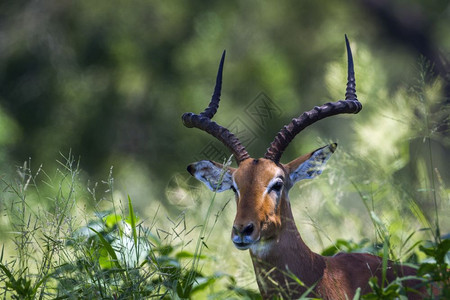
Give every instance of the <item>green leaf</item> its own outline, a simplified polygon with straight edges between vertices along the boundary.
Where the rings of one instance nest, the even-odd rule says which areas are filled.
[[[109,214],[103,218],[103,220],[105,224],[108,228],[112,228],[118,224],[122,219],[123,218],[119,215],[115,214]]]
[[[100,240],[102,244],[112,259],[112,261],[116,267],[121,269],[122,268],[119,262],[116,254],[110,243],[104,238],[102,234],[98,232],[94,229],[90,227],[89,226],[90,230],[91,230],[96,233]]]
[[[174,248],[170,245],[165,245],[160,247],[154,250],[158,251],[162,256],[168,255],[172,252]]]
[[[447,239],[443,240],[437,245],[436,250],[436,255],[435,257],[437,262],[442,264],[444,261],[445,256],[450,250],[450,239]]]
[[[209,276],[211,277],[198,277],[195,279],[195,283],[191,291],[191,293],[193,293],[197,291],[203,290],[208,287],[214,284],[215,283],[217,278],[213,276]]]
[[[191,293],[192,288],[192,284],[191,283],[185,286],[184,287],[181,281],[178,281],[176,289],[177,293],[177,295],[181,298],[189,298],[189,296]]]
[[[181,251],[177,253],[176,252],[175,256],[177,259],[192,258],[196,257],[200,259],[205,259],[208,257],[204,255],[195,255],[194,253],[186,251]]]
[[[422,276],[426,274],[429,274],[435,271],[437,267],[436,264],[428,263],[422,263],[419,268],[418,271],[418,275]]]
[[[6,266],[1,263],[0,262],[0,267],[6,275],[10,281],[15,281],[15,279],[11,272],[8,270]]]

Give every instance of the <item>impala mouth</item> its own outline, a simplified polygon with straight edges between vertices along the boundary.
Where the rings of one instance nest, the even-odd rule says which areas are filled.
[[[250,248],[253,244],[253,243],[237,242],[233,242],[236,248],[240,250],[246,250]]]
[[[256,240],[246,237],[234,236],[232,239],[233,243],[237,249],[242,250],[246,250],[258,243],[260,240],[259,236]]]

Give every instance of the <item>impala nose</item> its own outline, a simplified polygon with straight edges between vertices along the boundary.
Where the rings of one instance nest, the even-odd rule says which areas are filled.
[[[255,228],[254,224],[251,222],[246,225],[240,225],[234,224],[233,227],[232,236],[232,240],[236,247],[243,250],[248,249],[248,248],[254,241],[252,237],[253,231],[254,233]]]
[[[239,225],[233,225],[233,233],[242,237],[249,236],[253,233],[254,229],[254,226],[252,222],[245,226]]]

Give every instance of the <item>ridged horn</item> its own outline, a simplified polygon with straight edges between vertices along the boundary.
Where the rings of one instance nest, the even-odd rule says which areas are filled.
[[[298,118],[294,118],[288,125],[283,127],[278,133],[268,149],[264,157],[278,163],[283,153],[289,144],[295,137],[299,133],[308,126],[324,118],[339,114],[348,113],[357,114],[362,108],[362,104],[357,100],[355,77],[352,53],[347,36],[345,34],[348,62],[348,78],[345,97],[346,100],[342,100],[335,102],[327,103],[321,106],[317,106],[312,109],[301,114]]]
[[[226,52],[224,51],[222,55],[216,79],[216,82],[213,94],[210,102],[207,108],[201,114],[187,113],[182,114],[182,120],[184,125],[189,128],[193,128],[194,127],[204,131],[210,134],[222,142],[233,154],[238,163],[250,157],[248,153],[237,137],[226,128],[219,125],[211,120],[217,111],[218,110],[221,93],[222,79],[223,68]]]

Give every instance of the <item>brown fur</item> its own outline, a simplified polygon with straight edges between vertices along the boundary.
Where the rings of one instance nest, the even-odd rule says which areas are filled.
[[[300,297],[309,287],[315,285],[314,291],[308,296],[329,299],[352,299],[357,288],[361,288],[361,294],[365,294],[371,291],[368,281],[373,276],[379,277],[377,282],[381,283],[382,277],[382,258],[368,254],[356,253],[341,253],[331,257],[323,257],[311,251],[303,241],[296,227],[288,198],[288,189],[286,188],[283,192],[279,209],[275,215],[270,215],[274,208],[272,199],[267,195],[263,199],[254,195],[262,195],[270,179],[275,176],[276,172],[283,170],[284,176],[288,178],[288,174],[311,156],[311,154],[307,154],[283,166],[277,166],[272,162],[261,158],[258,164],[251,163],[251,159],[242,163],[235,174],[235,181],[240,184],[241,193],[235,220],[235,224],[246,224],[251,220],[264,220],[272,225],[266,227],[273,229],[258,233],[266,243],[273,243],[260,255],[250,250],[259,288],[264,299],[269,299],[275,296],[286,298]],[[386,278],[389,283],[397,277],[415,274],[414,268],[395,266],[390,262],[387,271]],[[421,299],[421,296],[412,292],[408,294],[409,299]],[[421,282],[415,281],[408,281],[407,286],[416,286]],[[292,276],[299,278],[305,287],[300,286]],[[289,188],[293,184],[286,182],[285,186]]]
[[[294,298],[299,297],[311,286],[315,285],[314,290],[307,296],[328,299],[352,299],[358,287],[361,288],[361,295],[366,294],[371,291],[368,281],[373,276],[378,277],[378,283],[382,282],[382,258],[373,255],[361,253],[341,253],[331,257],[321,256],[311,251],[303,241],[297,229],[293,220],[290,206],[287,201],[283,201],[282,206],[283,224],[276,241],[263,257],[257,255],[250,251],[257,278],[259,288],[264,299],[270,299],[275,296],[286,298]],[[388,283],[396,278],[415,274],[415,270],[409,267],[402,267],[389,262],[386,277]],[[421,283],[416,280],[410,280],[404,283],[411,288],[417,286]],[[408,293],[408,299],[422,299],[421,295],[412,292]],[[293,274],[304,283],[305,287],[300,286],[292,277]]]
[[[289,190],[295,182],[291,181],[290,174],[295,170],[305,161],[311,157],[310,152],[285,165],[276,164],[272,161],[264,158],[256,160],[250,158],[241,162],[238,169],[229,168],[228,171],[234,183],[237,190],[236,194],[237,212],[234,222],[232,235],[238,243],[242,242],[244,234],[252,243],[248,247],[243,244],[235,245],[241,249],[249,248],[259,288],[263,299],[270,299],[280,297],[285,299],[301,297],[310,287],[314,287],[307,296],[328,299],[353,299],[356,289],[361,288],[361,296],[371,291],[368,281],[371,277],[376,276],[380,285],[382,280],[382,259],[376,256],[360,253],[343,253],[330,257],[325,257],[311,251],[301,238],[294,221],[288,195]],[[415,269],[400,266],[389,262],[386,274],[386,280],[385,285],[396,278],[415,274]],[[209,166],[204,163],[192,164],[188,169],[193,174],[202,171],[201,167],[205,168],[215,166],[219,169],[219,163]],[[283,183],[282,190],[277,192],[271,191],[270,186],[281,179]],[[408,292],[408,299],[421,299],[424,294],[423,288],[420,293]],[[402,282],[408,287],[415,288],[421,283],[417,279]],[[251,223],[253,229],[245,234],[245,229]]]

